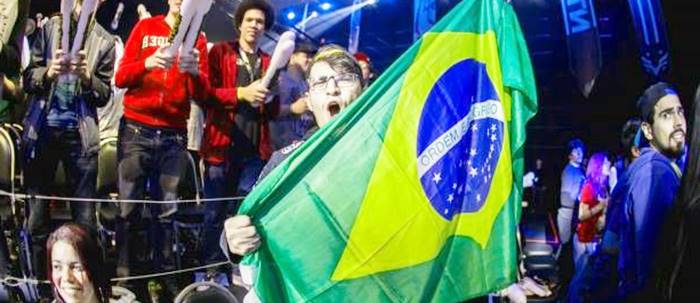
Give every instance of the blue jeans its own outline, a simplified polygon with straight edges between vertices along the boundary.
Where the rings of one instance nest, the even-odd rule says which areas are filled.
[[[118,155],[119,194],[121,199],[144,199],[148,182],[151,181],[150,194],[152,200],[176,200],[178,196],[178,185],[187,163],[186,138],[186,130],[149,127],[123,118],[119,127]],[[129,247],[129,243],[135,243],[135,225],[141,218],[142,204],[120,203],[120,216],[117,221],[116,235],[119,252],[117,274],[121,276],[130,274],[130,266],[135,260],[135,250]],[[167,204],[150,204],[152,216],[162,218],[169,217],[177,211],[177,203]],[[161,253],[168,255],[165,251],[168,246],[164,241],[152,241],[154,255]],[[161,264],[152,263],[154,270],[161,269]],[[163,239],[157,235],[154,240]]]
[[[97,170],[97,154],[84,153],[81,142],[80,135],[77,130],[69,130],[47,127],[42,134],[41,140],[37,150],[37,157],[32,161],[25,163],[25,178],[27,185],[27,192],[32,195],[37,194],[53,194],[55,174],[59,161],[63,163],[66,179],[67,195],[86,199],[95,197]],[[32,240],[34,270],[39,278],[44,279],[46,266],[45,245],[47,237],[51,230],[49,205],[47,201],[31,198],[29,202],[28,230]],[[95,204],[88,202],[71,202],[72,219],[87,226],[96,226]]]
[[[216,198],[240,196],[246,195],[252,188],[256,181],[258,176],[264,165],[264,161],[257,157],[249,157],[231,156],[229,160],[229,164],[215,164],[205,163],[204,186],[204,192],[205,198]],[[227,260],[219,248],[219,240],[223,227],[223,222],[229,213],[234,213],[241,201],[214,201],[205,203],[203,246],[201,252],[201,259],[204,264],[208,264]]]

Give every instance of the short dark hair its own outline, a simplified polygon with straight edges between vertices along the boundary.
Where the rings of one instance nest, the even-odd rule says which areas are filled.
[[[265,16],[265,30],[269,30],[273,25],[275,20],[275,15],[274,11],[272,7],[267,1],[263,0],[243,0],[238,6],[234,14],[234,22],[237,30],[243,22],[243,17],[248,10],[255,9],[261,10]]]
[[[348,73],[357,75],[362,86],[364,86],[364,80],[362,77],[362,72],[359,64],[354,57],[347,52],[343,47],[333,44],[329,44],[320,48],[312,60],[311,66],[319,62],[325,62],[335,71],[339,73]]]
[[[585,146],[582,140],[578,139],[579,138],[574,138],[568,142],[567,149],[568,154],[571,154],[572,151],[578,148],[581,148],[584,153],[585,151]]]
[[[641,125],[641,120],[638,118],[630,118],[623,126],[621,136],[621,145],[623,149],[624,154],[629,160],[631,157],[631,147],[636,146],[635,139],[636,137]]]

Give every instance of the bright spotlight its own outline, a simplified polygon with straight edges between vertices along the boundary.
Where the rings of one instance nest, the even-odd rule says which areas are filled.
[[[332,8],[332,6],[329,2],[325,2],[321,4],[320,7],[322,10],[326,11]]]
[[[310,15],[312,18],[315,17],[316,17],[320,14],[316,11],[312,11]]]
[[[294,20],[296,18],[296,14],[294,12],[291,12],[287,13],[287,19],[290,20]]]
[[[377,0],[369,0],[366,2],[370,5],[373,5],[377,3],[379,1]]]

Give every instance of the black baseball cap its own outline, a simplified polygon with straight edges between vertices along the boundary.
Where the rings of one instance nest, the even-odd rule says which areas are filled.
[[[659,100],[668,95],[678,95],[674,88],[670,84],[663,82],[659,82],[652,85],[645,90],[642,96],[638,99],[637,103],[637,107],[639,112],[640,118],[644,121],[650,121],[650,116],[653,112],[653,107],[657,104]]]

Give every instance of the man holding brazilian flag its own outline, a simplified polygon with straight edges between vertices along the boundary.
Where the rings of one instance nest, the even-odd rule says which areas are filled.
[[[521,186],[526,123],[537,111],[535,83],[527,49],[514,9],[503,0],[464,0],[410,48],[357,100],[318,132],[259,184],[243,203],[239,213],[251,216],[263,241],[258,250],[242,261],[255,268],[254,291],[263,302],[452,302],[466,300],[506,287],[516,280],[516,230],[520,215]]]

